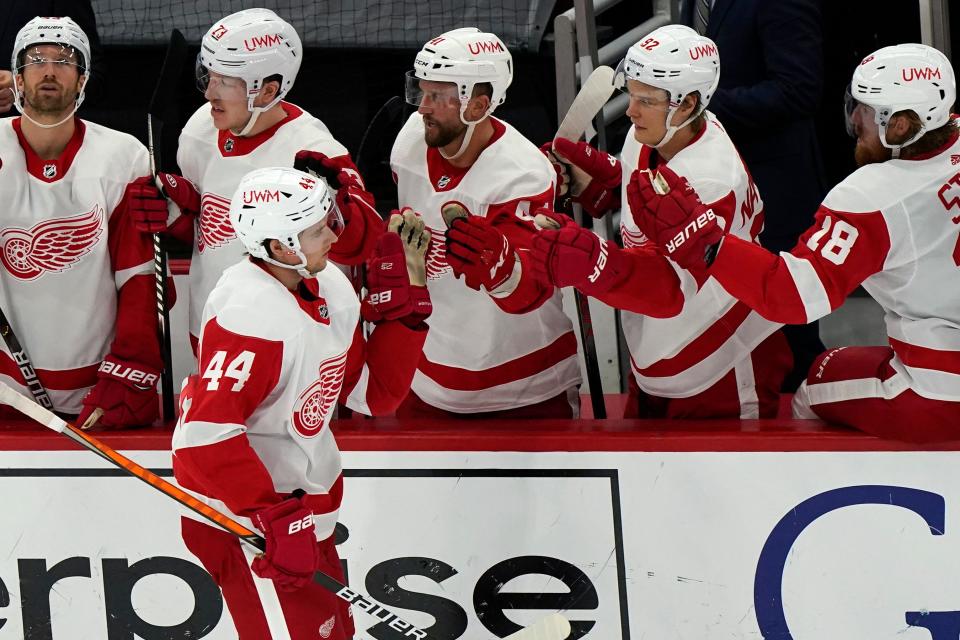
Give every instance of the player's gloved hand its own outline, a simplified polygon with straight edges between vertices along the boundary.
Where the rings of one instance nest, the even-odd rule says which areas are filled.
[[[156,384],[160,376],[160,371],[152,367],[118,358],[109,353],[101,363],[97,374],[98,380],[94,387],[83,399],[83,408],[76,422],[86,428],[97,426],[114,429],[134,426],[142,426],[152,424],[159,415],[159,405]],[[94,410],[100,408],[103,412],[102,416],[91,425],[86,424]]]
[[[127,203],[127,210],[137,230],[144,233],[160,233],[166,230],[168,217],[167,200],[153,184],[149,177],[141,177],[127,185],[124,197]]]
[[[7,70],[0,70],[0,114],[5,113],[13,107],[14,101],[14,92],[15,90],[12,72]]]
[[[432,305],[425,285],[411,286],[404,241],[397,232],[388,232],[380,235],[374,255],[367,262],[367,286],[368,292],[361,304],[361,316],[366,322],[378,323],[385,320],[401,320],[409,326],[414,326],[429,316],[432,311]],[[420,236],[408,234],[408,244],[419,243]],[[430,236],[427,232],[427,244]]]
[[[658,179],[648,171],[634,171],[627,187],[627,197],[636,222],[641,231],[659,247],[662,252],[682,267],[693,270],[703,270],[712,263],[724,234],[723,228],[713,210],[704,205],[686,179],[678,175],[667,166],[660,166]]]
[[[614,244],[579,226],[569,217],[544,208],[536,212],[535,221],[541,229],[532,240],[529,263],[532,275],[540,281],[560,287],[573,286],[587,294],[600,294],[610,289],[620,278],[625,268],[622,250]]]
[[[362,179],[349,157],[345,155],[332,158],[319,151],[301,150],[295,154],[294,168],[324,178],[330,187],[336,191],[335,200],[344,219],[345,227],[338,240],[331,251],[331,257],[342,264],[359,264],[372,250],[382,221],[376,209],[374,195],[366,190]]]
[[[312,512],[304,506],[300,498],[292,497],[253,514],[253,522],[264,535],[266,543],[266,551],[254,559],[251,566],[253,572],[262,578],[273,580],[278,590],[293,591],[309,585],[320,560],[320,554],[315,532]]]
[[[552,158],[555,168],[559,166],[566,175],[569,186],[569,197],[594,218],[599,218],[620,206],[620,188],[622,176],[621,164],[616,158],[591,146],[584,141],[574,142],[561,137],[546,145],[551,151],[547,155]]]
[[[517,260],[517,255],[506,236],[498,230],[484,217],[470,215],[453,219],[446,233],[446,259],[456,278],[463,277],[467,286],[478,291],[483,287],[487,292],[494,292],[507,282],[513,274]]]
[[[156,183],[160,188],[162,193],[174,203],[186,215],[195,217],[199,215],[201,210],[201,194],[194,184],[189,180],[179,175],[162,172],[157,172]]]
[[[431,239],[431,235],[421,217],[408,207],[398,211],[394,209],[388,222],[387,231],[398,234],[402,240],[409,279],[412,286],[426,286],[426,273],[425,256]]]

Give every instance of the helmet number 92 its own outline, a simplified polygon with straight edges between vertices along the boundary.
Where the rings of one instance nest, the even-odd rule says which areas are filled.
[[[658,46],[659,46],[660,42],[654,38],[648,38],[639,43],[640,47],[647,50],[647,51],[651,51]]]

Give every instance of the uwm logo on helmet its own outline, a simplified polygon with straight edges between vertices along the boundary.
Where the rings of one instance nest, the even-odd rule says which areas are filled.
[[[901,70],[903,80],[909,82],[915,80],[922,80],[941,79],[941,73],[939,68],[935,67],[930,67],[918,68],[910,67]]]
[[[244,40],[244,45],[247,51],[255,51],[259,49],[277,46],[282,42],[283,38],[280,34],[270,34],[263,36],[256,36],[252,38]]]
[[[270,190],[260,189],[262,190],[244,191],[243,196],[243,204],[249,204],[280,202],[280,194],[279,190]]]
[[[468,43],[468,49],[472,55],[478,55],[481,53],[503,53],[505,50],[501,43],[497,41],[477,41],[475,42]]]
[[[710,44],[712,45],[699,45],[689,50],[690,57],[692,60],[696,60],[702,57],[717,57],[717,46]]]

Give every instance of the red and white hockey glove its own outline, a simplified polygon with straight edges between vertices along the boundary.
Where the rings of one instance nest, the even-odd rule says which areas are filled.
[[[141,177],[127,185],[124,197],[127,203],[127,210],[133,222],[134,227],[140,232],[152,234],[166,231],[168,215],[167,200],[154,185],[149,177]]]
[[[99,407],[104,413],[95,424],[102,427],[114,429],[152,424],[159,417],[159,405],[156,384],[160,376],[160,371],[148,366],[120,359],[112,355],[108,354],[101,363],[97,375],[99,380],[83,400],[83,408],[77,420],[77,424],[84,425],[92,412]]]
[[[544,216],[551,223],[533,237],[529,262],[533,276],[542,282],[561,287],[572,286],[587,294],[594,295],[604,293],[617,283],[626,267],[620,248],[610,241],[604,240],[594,233],[579,226],[570,217],[541,208],[537,213],[537,218]],[[543,228],[540,219],[537,224]]]
[[[367,322],[378,323],[385,320],[401,320],[409,326],[415,326],[427,318],[432,311],[432,306],[426,286],[414,286],[410,284],[404,247],[404,242],[396,232],[386,232],[379,238],[374,256],[367,261],[367,286],[368,292],[361,305],[361,316]]]
[[[658,246],[662,252],[683,268],[702,271],[712,263],[724,234],[723,229],[712,209],[705,206],[684,177],[679,176],[667,166],[661,166],[658,171],[661,179],[655,189],[653,175],[647,171],[634,170],[627,188],[628,201],[639,229]]]
[[[162,193],[174,203],[184,215],[195,217],[199,215],[201,210],[201,194],[194,184],[189,180],[179,175],[161,172],[157,172],[157,182],[160,186]]]
[[[558,172],[558,180],[569,184],[568,196],[594,218],[599,218],[620,206],[620,188],[622,176],[621,164],[616,158],[591,146],[584,141],[574,142],[561,137],[541,147]],[[558,187],[558,193],[563,193]]]
[[[518,257],[506,236],[497,229],[483,216],[471,216],[454,218],[446,232],[446,259],[456,278],[463,277],[467,286],[478,291],[483,287],[487,292],[495,292],[512,277]]]
[[[270,507],[260,510],[253,515],[253,522],[264,535],[266,543],[266,551],[253,560],[251,568],[259,577],[273,580],[278,590],[293,591],[304,587],[311,583],[313,575],[320,562],[320,552],[315,532],[312,512],[304,506],[300,498],[292,497]]]
[[[301,171],[310,172],[325,179],[332,189],[336,191],[335,200],[344,220],[345,226],[331,252],[331,257],[342,264],[358,264],[371,252],[378,237],[382,221],[376,209],[374,195],[366,190],[363,180],[350,158],[345,155],[332,158],[321,152],[300,149],[295,156],[294,168]]]

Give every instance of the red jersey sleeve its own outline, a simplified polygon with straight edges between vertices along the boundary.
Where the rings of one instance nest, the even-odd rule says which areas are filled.
[[[382,415],[392,413],[406,397],[421,357],[427,334],[426,325],[422,323],[413,329],[397,319],[377,324],[369,339],[365,341],[359,325],[348,353],[344,382],[341,393],[341,401],[351,408],[368,415]]]
[[[204,327],[201,336],[198,373],[191,376],[181,398],[183,444],[175,450],[177,478],[186,487],[222,501],[236,514],[249,515],[284,498],[275,489],[269,473],[247,439],[245,422],[278,384],[282,365],[283,345],[279,342],[237,334],[222,327],[215,316]]]
[[[675,317],[682,310],[684,298],[679,277],[667,258],[661,255],[651,243],[620,250],[627,266],[620,278],[607,292],[593,297],[614,308],[659,318]]]
[[[886,223],[881,212],[851,213],[829,209],[821,204],[812,227],[805,232],[792,252],[775,255],[759,246],[729,235],[725,237],[709,273],[731,294],[771,321],[796,324],[811,322],[835,310],[859,284],[882,269],[890,248],[890,239]]]

